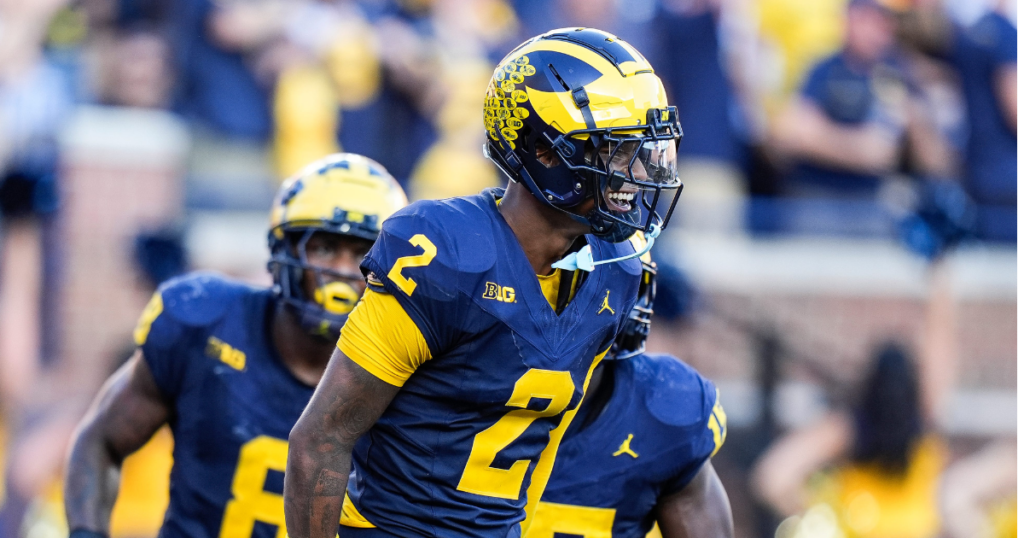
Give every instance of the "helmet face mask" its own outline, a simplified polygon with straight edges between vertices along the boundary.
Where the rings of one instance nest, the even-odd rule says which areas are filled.
[[[408,202],[399,184],[376,162],[355,154],[334,154],[314,163],[282,184],[271,211],[271,225],[268,235],[271,258],[267,266],[273,277],[275,298],[293,314],[308,334],[329,340],[337,339],[342,326],[362,294],[366,284],[358,270],[348,271],[339,270],[339,259],[346,256],[357,264],[379,234],[381,222]]]
[[[277,242],[270,263],[276,284],[280,289],[276,290],[280,299],[300,319],[300,324],[312,334],[329,338],[335,337],[361,296],[366,285],[360,272],[342,272],[325,266],[320,259],[310,260],[309,244],[335,243],[334,249],[345,251],[354,259],[360,258],[373,243],[368,240],[356,236],[324,231],[322,227],[291,228],[284,235],[284,239]]]
[[[523,183],[537,199],[590,225],[591,232],[614,242],[625,240],[636,231],[647,232],[653,224],[663,228],[670,218],[681,184],[676,171],[675,152],[682,133],[675,108],[667,106],[663,87],[645,59],[629,45],[604,32],[591,29],[566,29],[550,32],[524,43],[505,58],[496,70],[488,88],[484,118],[488,136],[485,152],[511,180]],[[672,202],[664,217],[656,210],[660,201],[670,197]],[[557,160],[544,155],[552,151]]]

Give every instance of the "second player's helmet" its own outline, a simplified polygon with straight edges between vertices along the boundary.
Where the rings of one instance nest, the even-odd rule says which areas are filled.
[[[330,269],[311,265],[306,257],[306,245],[314,233],[325,232],[374,242],[379,234],[382,222],[393,213],[408,204],[405,193],[395,179],[378,163],[361,155],[338,153],[315,162],[282,184],[273,203],[268,237],[271,257],[268,267],[273,277],[275,294],[295,314],[302,325],[309,333],[334,339],[360,297],[353,283],[363,280],[361,274],[340,274]],[[308,270],[315,279],[315,293],[311,298],[303,286],[303,275]]]
[[[586,28],[552,30],[519,46],[501,61],[489,83],[484,108],[484,123],[488,136],[484,151],[508,177],[526,186],[536,198],[590,225],[592,233],[614,242],[623,241],[636,231],[648,232],[653,223],[663,228],[674,208],[681,185],[676,169],[676,149],[682,134],[675,107],[669,107],[663,85],[646,59],[634,47],[603,31]],[[575,215],[571,210],[590,198],[596,205],[587,215]],[[663,217],[658,211],[659,201],[668,206]]]

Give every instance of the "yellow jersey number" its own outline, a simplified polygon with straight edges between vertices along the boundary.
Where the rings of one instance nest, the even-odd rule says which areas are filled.
[[[397,259],[387,276],[393,283],[407,295],[411,296],[417,285],[415,281],[402,275],[402,269],[410,267],[424,267],[430,264],[437,254],[437,248],[424,234],[417,234],[408,240],[412,245],[423,249],[423,254],[408,256]]]
[[[578,535],[584,538],[611,538],[616,510],[609,508],[597,508],[556,503],[540,502],[536,511],[532,522],[524,538],[553,538],[558,534]]]
[[[516,383],[511,396],[506,405],[519,408],[506,414],[493,425],[475,436],[467,464],[457,487],[458,490],[481,495],[510,499],[518,499],[529,466],[530,460],[518,460],[508,470],[490,467],[497,454],[525,432],[536,419],[557,415],[567,407],[573,395],[575,387],[569,372],[534,369],[529,369]],[[535,411],[526,408],[533,398],[546,399],[550,401],[543,410]]]
[[[288,446],[285,440],[267,436],[259,436],[244,444],[241,449],[231,488],[232,498],[226,505],[219,538],[251,538],[256,522],[277,526],[276,538],[287,538],[283,495],[265,491],[264,486],[269,470],[275,470],[283,473],[286,467]]]
[[[612,508],[600,508],[544,502],[540,502],[536,511],[531,525],[524,535],[524,538],[553,538],[558,534],[564,534],[589,538],[611,538],[613,534],[613,529],[616,510]],[[663,538],[656,522],[644,538]]]
[[[724,443],[727,435],[727,418],[723,407],[720,402],[719,396],[719,392],[716,388],[716,401],[708,421],[707,427],[712,433],[715,446],[711,456],[715,455]]]

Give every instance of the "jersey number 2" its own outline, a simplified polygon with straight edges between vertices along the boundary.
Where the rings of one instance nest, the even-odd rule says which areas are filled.
[[[417,234],[408,240],[412,245],[423,249],[423,254],[402,257],[397,259],[387,276],[393,283],[407,295],[411,296],[417,285],[415,281],[402,275],[402,269],[409,267],[424,267],[430,264],[437,253],[437,248],[424,234]]]
[[[522,435],[536,419],[557,415],[567,407],[573,395],[575,387],[569,372],[531,369],[516,381],[512,395],[506,405],[519,408],[506,414],[493,425],[475,436],[467,464],[457,487],[458,490],[481,495],[510,499],[518,499],[530,463],[528,459],[515,461],[508,470],[491,467],[498,453]],[[544,409],[538,411],[526,409],[533,398],[550,400]]]

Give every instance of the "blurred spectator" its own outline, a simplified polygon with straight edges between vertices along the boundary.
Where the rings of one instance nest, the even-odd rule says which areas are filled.
[[[918,48],[948,61],[958,73],[963,93],[969,130],[965,154],[965,176],[967,189],[979,205],[979,234],[982,238],[1016,243],[1017,155],[1017,30],[1006,16],[1007,2],[996,2],[996,7],[969,26],[958,25],[947,15],[941,1],[924,0],[904,19],[903,33],[909,43]]]
[[[2,246],[0,274],[0,361],[0,407],[6,414],[18,409],[28,396],[34,374],[41,358],[42,331],[42,304],[44,289],[52,287],[52,272],[44,273],[44,236],[57,206],[56,172],[57,168],[56,135],[71,106],[68,82],[44,59],[42,47],[50,17],[64,3],[60,0],[22,2],[18,0],[1,0],[0,6],[0,113],[0,242]],[[48,331],[47,338],[54,336]]]
[[[409,191],[416,198],[442,198],[475,193],[504,181],[490,161],[482,155],[480,149],[484,141],[484,131],[481,127],[481,88],[486,86],[498,57],[513,47],[519,25],[516,15],[505,0],[437,0],[434,5],[432,31],[436,45],[439,64],[432,83],[441,98],[428,114],[438,138],[416,162]]]
[[[769,116],[774,117],[793,93],[798,90],[809,69],[824,57],[834,53],[842,44],[844,36],[844,13],[848,0],[819,0],[811,3],[801,0],[753,0],[748,4],[749,16],[757,27],[759,44],[748,53],[754,57],[750,67],[753,71],[761,105]]]
[[[55,287],[52,226],[58,205],[56,180],[57,166],[56,135],[69,110],[70,93],[67,81],[43,56],[43,45],[51,16],[65,3],[61,0],[43,0],[36,2],[0,0],[0,265],[0,420],[0,428],[10,428],[12,444],[20,441],[18,436],[27,421],[26,410],[32,400],[37,397],[35,386],[43,362],[50,358],[59,324],[51,318],[52,310],[45,307]],[[0,535],[13,536],[25,501],[34,492],[35,482],[30,468],[16,476],[8,475],[6,497],[0,516]]]
[[[436,82],[439,69],[434,41],[428,33],[432,5],[402,7],[397,1],[378,6],[351,1],[331,3],[306,3],[296,13],[288,26],[287,36],[297,53],[281,74],[274,95],[275,146],[279,176],[283,177],[295,172],[297,166],[328,153],[341,150],[359,153],[382,162],[405,187],[417,158],[435,138],[426,111],[435,110],[442,95]]]
[[[852,0],[847,11],[846,39],[842,51],[813,67],[798,98],[785,109],[774,128],[775,141],[781,151],[795,161],[795,169],[788,178],[787,190],[793,195],[807,197],[873,198],[885,179],[899,170],[902,142],[907,139],[911,163],[916,170],[932,176],[948,176],[951,171],[949,153],[938,134],[926,123],[905,68],[893,53],[895,24],[892,11],[873,0]]]
[[[919,363],[900,345],[888,344],[880,348],[868,367],[867,375],[850,409],[831,413],[814,425],[788,434],[773,444],[756,465],[751,479],[754,492],[783,517],[804,514],[805,521],[795,518],[784,521],[777,536],[794,537],[827,536],[907,538],[930,538],[939,535],[941,524],[939,498],[940,478],[946,463],[946,444],[938,428],[941,408],[956,373],[956,326],[946,267],[941,264],[934,267]]]
[[[160,34],[143,26],[115,30],[107,47],[103,52],[104,58],[96,82],[97,100],[104,104],[140,108],[165,108],[169,106],[170,93],[173,82],[169,45]]]
[[[745,183],[743,172],[747,164],[746,147],[747,118],[734,89],[734,80],[720,35],[734,36],[723,31],[723,0],[664,0],[651,28],[658,40],[649,57],[666,85],[670,103],[678,108],[684,135],[679,147],[679,173],[684,182],[687,194],[681,198],[677,219],[689,227],[709,231],[739,231],[741,222]]]
[[[182,0],[169,9],[169,37],[174,56],[175,88],[172,107],[191,124],[193,143],[187,179],[187,206],[199,210],[253,212],[269,203],[277,184],[270,149],[274,126],[272,114],[272,93],[280,73],[295,61],[294,48],[286,37],[288,27],[309,0],[273,0],[254,2],[242,0]]]
[[[512,4],[522,23],[520,34],[523,39],[560,28],[580,26],[598,28],[617,36],[631,44],[656,66],[659,62],[658,37],[652,26],[658,13],[661,0],[558,0],[554,2],[547,0],[513,0]]]
[[[280,176],[292,173],[297,165],[339,148],[364,154],[384,164],[415,198],[437,198],[474,193],[497,183],[496,171],[479,152],[484,137],[480,124],[481,91],[492,71],[492,51],[505,48],[516,27],[515,15],[504,0],[438,0],[427,2],[402,1],[382,4],[346,2],[305,5],[289,28],[288,37],[302,52],[282,73],[275,92],[275,148]]]
[[[189,119],[220,136],[265,143],[271,135],[270,92],[272,74],[260,71],[272,48],[283,32],[292,3],[281,0],[260,2],[197,0],[182,0],[170,11],[177,68],[180,78],[175,106]]]

